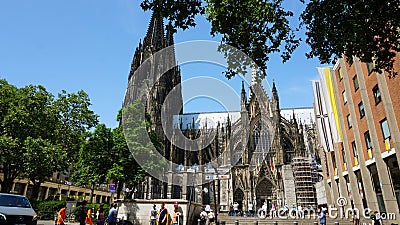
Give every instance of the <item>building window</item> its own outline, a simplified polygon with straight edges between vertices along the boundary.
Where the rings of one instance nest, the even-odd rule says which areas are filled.
[[[344,104],[348,103],[347,102],[347,99],[346,92],[345,90],[342,92]]]
[[[381,102],[381,96],[378,85],[377,85],[372,89],[373,93],[375,102],[377,104]]]
[[[346,150],[342,149],[342,155],[343,163],[346,163],[346,156],[345,151]]]
[[[354,165],[358,165],[358,153],[357,148],[354,140],[352,143],[352,147],[354,158]]]
[[[364,136],[367,149],[371,149],[372,148],[372,144],[369,132],[368,130],[365,134],[364,132]]]
[[[380,123],[383,135],[384,140],[389,139],[390,137],[390,133],[387,121],[386,119],[385,119],[380,122]]]
[[[339,67],[338,70],[338,75],[340,80],[344,79],[343,78],[343,76],[341,67]]]
[[[359,85],[357,76],[356,74],[353,78],[354,89],[356,92],[359,88]]]
[[[360,102],[358,105],[360,116],[360,118],[363,118],[365,116],[365,112],[363,102]]]
[[[352,128],[352,123],[350,115],[351,114],[347,115],[347,120],[349,129]]]
[[[372,72],[374,67],[372,62],[367,62],[366,64],[367,66],[368,74],[369,76]]]

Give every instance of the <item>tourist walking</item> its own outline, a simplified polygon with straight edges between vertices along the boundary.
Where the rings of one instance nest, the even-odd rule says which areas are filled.
[[[182,221],[180,217],[182,215],[178,212],[178,208],[176,206],[174,209],[174,213],[172,217],[172,224],[174,225],[178,225],[182,224]]]
[[[93,225],[92,218],[92,214],[93,210],[89,208],[89,210],[87,210],[87,216],[86,214],[85,224],[88,224]]]
[[[78,214],[79,214],[79,221],[80,225],[85,225],[85,223],[87,215],[87,210],[86,208],[87,202],[85,199],[82,203],[81,207]]]
[[[238,216],[239,208],[239,203],[238,202],[234,202],[233,206],[234,210],[234,215],[237,216]]]
[[[65,220],[67,216],[66,215],[66,207],[64,207],[66,206],[62,207],[59,211],[57,215],[57,219],[56,224],[59,225],[65,225],[64,220]]]
[[[166,208],[165,207],[165,203],[162,203],[161,206],[160,212],[158,220],[158,225],[166,225],[168,221],[168,217],[167,214],[168,212]]]
[[[104,225],[105,220],[104,211],[104,203],[101,203],[99,209],[97,211],[97,223],[95,224],[100,225]]]
[[[153,207],[150,212],[150,225],[156,225],[157,216],[158,212],[156,208],[156,206],[154,203]]]
[[[115,202],[113,205],[112,203],[112,207],[109,211],[107,219],[108,221],[108,225],[116,225],[117,223],[117,205]]]
[[[207,214],[207,213],[203,207],[202,213],[201,211],[200,216],[200,221],[201,225],[206,225],[208,215]]]
[[[208,214],[208,219],[209,223],[207,224],[211,225],[214,225],[215,223],[215,215],[212,209],[211,209],[209,213]]]

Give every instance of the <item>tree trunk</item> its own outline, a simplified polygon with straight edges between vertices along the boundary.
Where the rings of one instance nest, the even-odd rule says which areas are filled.
[[[31,198],[37,200],[39,195],[40,187],[43,181],[38,181],[30,179],[33,184],[32,191],[32,193]]]
[[[91,188],[90,196],[89,203],[92,203],[93,201],[93,197],[94,193],[95,185],[96,184],[92,183]]]
[[[13,183],[14,179],[10,178],[4,178],[1,183],[1,188],[0,192],[5,193],[10,193]]]
[[[115,198],[120,199],[122,188],[122,181],[118,180],[120,181],[117,181],[117,197]]]

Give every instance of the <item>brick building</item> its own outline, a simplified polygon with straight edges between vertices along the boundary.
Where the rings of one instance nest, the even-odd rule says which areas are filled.
[[[313,81],[316,114],[322,148],[320,152],[325,177],[323,182],[327,191],[328,205],[338,205],[336,199],[345,197],[346,203],[345,208],[355,207],[360,210],[368,209],[392,214],[399,218],[400,196],[400,172],[399,168],[400,152],[400,134],[399,130],[400,122],[400,76],[389,78],[388,74],[373,72],[373,63],[363,63],[356,57],[351,65],[344,59],[340,57],[333,68],[318,68],[321,81]],[[398,53],[395,64],[396,71],[400,72],[400,58]]]

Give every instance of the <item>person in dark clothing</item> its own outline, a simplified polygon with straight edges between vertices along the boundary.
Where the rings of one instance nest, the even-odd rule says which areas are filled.
[[[167,213],[168,213],[164,203],[162,203],[161,206],[160,213],[159,217],[158,222],[159,225],[166,225],[167,223]]]
[[[79,221],[80,225],[85,225],[85,222],[87,214],[87,210],[86,208],[87,202],[85,199],[82,203],[79,213]]]

